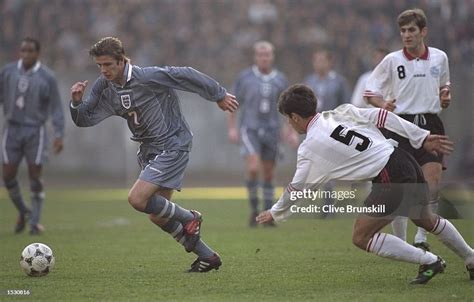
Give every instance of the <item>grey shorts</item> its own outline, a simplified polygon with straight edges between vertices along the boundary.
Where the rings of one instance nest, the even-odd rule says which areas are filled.
[[[279,129],[249,129],[245,127],[240,128],[241,150],[241,155],[245,157],[246,156],[254,154],[259,155],[262,160],[275,161],[279,154]]]
[[[47,161],[48,156],[47,152],[48,140],[46,130],[44,126],[39,127],[11,124],[6,124],[4,129],[2,141],[2,159],[4,164],[10,164],[19,165],[24,156],[29,165],[41,165]]]
[[[150,146],[146,146],[142,144],[137,154],[138,162],[141,168],[141,172],[139,176],[139,179],[156,185],[165,188],[181,190],[185,169],[189,160],[189,152],[185,151],[167,151],[157,150]]]

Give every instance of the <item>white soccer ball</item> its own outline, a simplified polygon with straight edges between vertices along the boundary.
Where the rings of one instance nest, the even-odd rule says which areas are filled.
[[[47,245],[40,243],[33,243],[24,248],[21,254],[20,265],[24,271],[28,276],[37,277],[43,276],[47,275],[54,266],[55,260],[52,250]]]

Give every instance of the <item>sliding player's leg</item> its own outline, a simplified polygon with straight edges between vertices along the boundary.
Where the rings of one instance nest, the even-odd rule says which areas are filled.
[[[433,213],[429,205],[423,208],[421,217],[418,219],[412,219],[416,225],[427,230],[437,237],[441,242],[455,253],[463,260],[470,274],[470,279],[474,281],[474,250],[466,242],[463,237],[451,222]]]

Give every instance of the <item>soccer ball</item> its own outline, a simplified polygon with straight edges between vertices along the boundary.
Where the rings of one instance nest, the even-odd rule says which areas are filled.
[[[28,276],[37,277],[43,276],[47,275],[54,266],[55,260],[52,250],[46,245],[41,243],[33,243],[24,248],[21,254],[20,261],[20,265],[24,271]]]

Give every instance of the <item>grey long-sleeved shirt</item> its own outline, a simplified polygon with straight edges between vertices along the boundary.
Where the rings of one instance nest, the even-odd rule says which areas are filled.
[[[190,67],[140,67],[126,63],[124,74],[126,78],[126,83],[123,87],[108,80],[101,76],[95,81],[90,95],[83,102],[76,106],[71,103],[71,116],[75,124],[80,127],[87,127],[95,125],[106,118],[114,115],[119,116],[127,120],[129,128],[133,135],[132,140],[153,145],[160,150],[177,150],[190,151],[192,142],[192,134],[182,114],[178,97],[174,89],[196,93],[209,101],[216,102],[224,98],[227,91],[213,79],[202,73]]]

